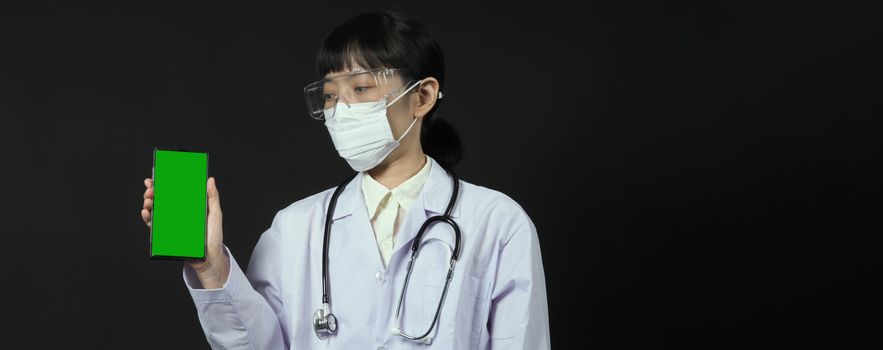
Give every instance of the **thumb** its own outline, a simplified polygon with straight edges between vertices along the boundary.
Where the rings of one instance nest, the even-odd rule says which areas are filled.
[[[219,192],[216,186],[216,183],[214,177],[210,177],[207,181],[207,194],[208,198],[209,210],[213,213],[220,213],[220,203]]]

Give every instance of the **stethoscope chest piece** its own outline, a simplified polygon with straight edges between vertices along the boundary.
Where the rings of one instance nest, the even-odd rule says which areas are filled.
[[[317,309],[314,315],[313,324],[316,334],[319,339],[326,339],[337,331],[337,320],[334,314],[328,312],[327,307],[323,306],[323,308]]]

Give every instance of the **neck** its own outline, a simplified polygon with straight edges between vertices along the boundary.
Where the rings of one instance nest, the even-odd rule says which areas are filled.
[[[423,167],[427,160],[420,146],[414,151],[403,155],[384,164],[382,164],[368,171],[368,174],[375,180],[389,189],[395,188],[399,185],[419,172]]]

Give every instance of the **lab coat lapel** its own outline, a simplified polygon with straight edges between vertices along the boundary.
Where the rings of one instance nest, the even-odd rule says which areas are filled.
[[[451,197],[452,183],[452,179],[438,163],[430,157],[431,165],[430,173],[424,185],[420,195],[412,204],[407,212],[407,216],[398,230],[396,236],[392,255],[396,255],[404,248],[409,249],[420,227],[429,217],[443,214]],[[459,199],[451,215],[453,217],[457,217],[459,213]]]
[[[332,228],[331,244],[336,239],[342,239],[355,240],[354,244],[361,247],[372,264],[376,264],[383,265],[374,234],[367,212],[364,196],[361,190],[361,183],[363,174],[359,173],[341,194],[338,200],[337,207],[333,216],[334,222]]]

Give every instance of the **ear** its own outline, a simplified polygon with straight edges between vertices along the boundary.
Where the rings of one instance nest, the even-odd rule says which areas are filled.
[[[438,80],[433,77],[424,78],[419,86],[415,88],[416,103],[415,118],[423,118],[435,105],[438,99],[440,86]]]

